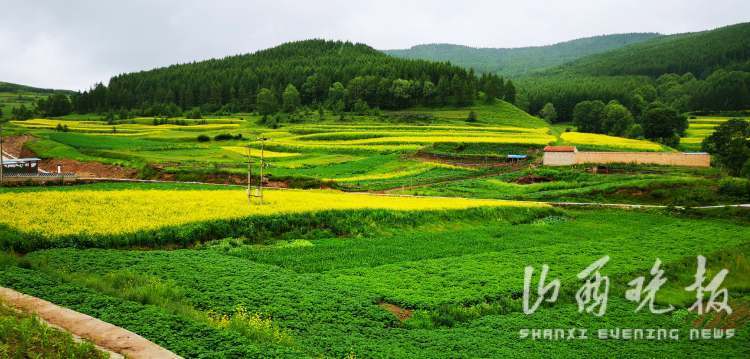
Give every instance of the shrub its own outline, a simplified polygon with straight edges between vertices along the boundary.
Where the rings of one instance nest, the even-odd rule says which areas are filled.
[[[234,139],[234,136],[230,134],[226,133],[227,134],[220,134],[215,136],[214,139],[216,141],[223,141],[230,140]]]
[[[210,141],[210,137],[202,134],[197,137],[197,141],[200,142],[208,142]]]
[[[731,178],[724,178],[719,184],[719,193],[723,195],[745,199],[750,199],[750,181],[745,179]]]

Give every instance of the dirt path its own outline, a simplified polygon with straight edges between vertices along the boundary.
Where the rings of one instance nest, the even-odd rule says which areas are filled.
[[[64,330],[74,335],[87,340],[102,348],[122,355],[128,358],[181,358],[175,354],[159,346],[136,334],[129,331],[84,314],[62,307],[35,297],[29,296],[7,288],[0,287],[0,300],[12,307],[28,313],[33,313],[46,322],[56,327]]]

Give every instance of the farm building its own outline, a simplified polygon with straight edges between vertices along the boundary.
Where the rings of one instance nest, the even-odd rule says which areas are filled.
[[[632,163],[639,164],[650,164],[674,166],[701,167],[710,167],[710,154],[701,152],[692,153],[672,152],[579,152],[575,146],[546,146],[544,150],[543,164],[549,166],[562,166],[580,164]]]
[[[3,171],[5,175],[20,174],[37,174],[39,170],[39,162],[42,160],[38,158],[19,158],[17,159],[5,159],[2,161]]]

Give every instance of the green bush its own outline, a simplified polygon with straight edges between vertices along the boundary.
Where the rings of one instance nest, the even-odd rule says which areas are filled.
[[[719,184],[719,193],[726,196],[729,196],[747,200],[750,199],[750,181],[746,179],[732,178],[724,178]]]

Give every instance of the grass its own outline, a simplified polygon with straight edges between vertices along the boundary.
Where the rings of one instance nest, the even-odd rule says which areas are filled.
[[[679,289],[691,283],[697,253],[710,257],[709,269],[730,268],[733,274],[725,280],[734,307],[740,309],[748,298],[746,257],[750,254],[748,225],[724,219],[684,217],[656,211],[522,209],[511,206],[497,211],[475,211],[431,220],[423,218],[408,225],[405,216],[394,222],[368,226],[369,220],[349,224],[360,228],[357,235],[313,231],[296,223],[284,222],[284,235],[259,244],[237,238],[209,242],[191,249],[145,251],[65,248],[32,252],[0,271],[0,282],[135,331],[185,357],[267,356],[342,357],[353,354],[358,357],[480,357],[527,356],[531,349],[536,355],[571,357],[585,355],[646,357],[684,355],[741,357],[750,334],[744,324],[739,324],[736,338],[719,341],[692,341],[684,337],[676,341],[545,341],[519,340],[518,333],[521,328],[678,328],[685,333],[696,324],[697,316],[684,310],[690,303]],[[580,284],[574,275],[605,253],[613,259],[602,271],[613,280],[607,314],[602,319],[577,312],[573,295]],[[657,297],[658,304],[673,303],[679,310],[666,315],[633,312],[636,304],[625,301],[623,284],[648,270],[657,257],[663,261],[669,283]],[[527,316],[520,312],[518,293],[523,284],[523,266],[550,264],[550,275],[562,279],[563,290],[559,301]],[[414,311],[412,317],[402,322],[378,304],[391,303]],[[231,317],[244,322],[231,325]],[[176,193],[190,189],[175,186]]]
[[[20,313],[0,303],[0,358],[33,358],[37,357],[52,358],[108,358],[108,354],[98,351],[91,343],[74,341],[70,334],[51,328],[41,322],[35,317]]]

